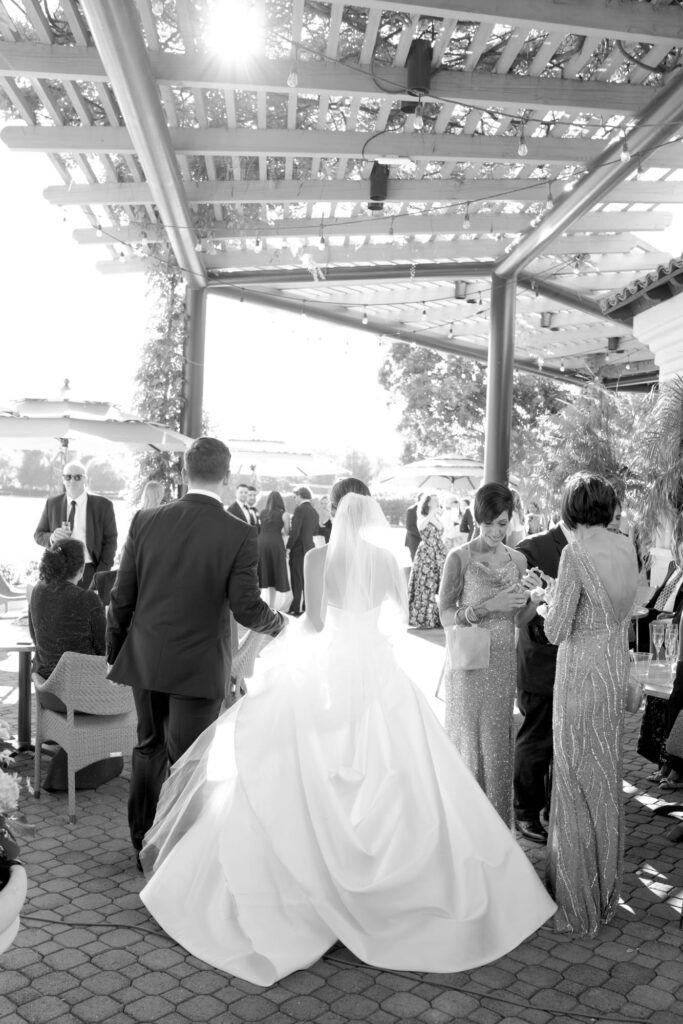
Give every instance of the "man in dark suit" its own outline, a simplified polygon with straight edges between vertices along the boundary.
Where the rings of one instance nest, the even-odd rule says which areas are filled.
[[[312,495],[308,487],[302,486],[294,490],[296,506],[292,516],[287,546],[289,558],[291,585],[293,597],[289,611],[290,615],[299,616],[305,608],[303,597],[304,578],[302,572],[305,553],[314,547],[314,536],[319,532],[319,516],[311,504]]]
[[[236,499],[227,509],[228,512],[247,523],[253,525],[248,503],[248,485],[241,483],[236,486]]]
[[[247,508],[250,516],[251,524],[256,527],[258,533],[260,530],[260,517],[256,506],[258,493],[256,487],[250,484],[247,488],[248,495],[247,498]]]
[[[677,625],[680,621],[683,604],[683,568],[680,561],[683,556],[683,546],[680,552],[674,552],[674,559],[669,563],[666,574],[660,586],[656,588],[646,605],[648,614],[637,621],[638,637],[638,647],[640,651],[646,652],[650,651],[650,624],[660,616],[670,619]]]
[[[474,522],[469,499],[463,498],[461,503],[462,511],[459,527],[460,534],[464,535],[462,538],[462,543],[466,543],[467,541],[471,540],[474,532]]]
[[[517,648],[517,701],[523,720],[516,738],[513,775],[515,816],[518,830],[526,838],[539,843],[547,842],[547,832],[540,820],[541,812],[548,802],[548,781],[553,750],[552,721],[553,690],[557,656],[557,647],[549,642],[545,636],[542,617],[535,615],[528,623],[520,627]],[[561,554],[569,539],[561,523],[547,531],[526,537],[516,548],[526,557],[529,568],[536,568],[556,579]]]
[[[230,677],[231,662],[229,612],[243,626],[275,637],[287,621],[261,601],[257,577],[257,542],[255,530],[224,511],[221,494],[229,474],[230,452],[220,440],[201,436],[186,451],[183,478],[189,489],[181,499],[153,509],[138,511],[132,520],[108,610],[106,643],[110,679],[133,687],[138,720],[138,741],[133,753],[129,800],[129,821],[133,847],[140,851],[144,835],[153,822],[160,789],[171,766],[218,715]]]
[[[417,528],[417,501],[409,506],[406,511],[405,522],[406,533],[405,538],[405,545],[409,550],[411,561],[414,561],[416,552],[421,540],[420,534]]]
[[[86,561],[83,576],[79,584],[84,590],[88,588],[95,573],[111,569],[117,549],[117,531],[113,504],[108,498],[91,494],[86,490],[87,476],[84,466],[72,460],[63,467],[64,494],[48,498],[34,534],[35,541],[47,549],[59,540],[71,537],[84,543]]]

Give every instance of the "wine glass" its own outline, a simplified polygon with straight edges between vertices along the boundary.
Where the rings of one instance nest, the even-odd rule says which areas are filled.
[[[666,624],[662,622],[652,622],[651,633],[652,642],[654,649],[654,660],[659,660],[665,643],[666,628]]]

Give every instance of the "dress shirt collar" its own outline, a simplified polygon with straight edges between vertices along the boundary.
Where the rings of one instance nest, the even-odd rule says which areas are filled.
[[[220,496],[217,492],[198,488],[189,488],[186,493],[187,495],[194,494],[200,495],[212,498],[221,504],[223,504],[222,500]]]

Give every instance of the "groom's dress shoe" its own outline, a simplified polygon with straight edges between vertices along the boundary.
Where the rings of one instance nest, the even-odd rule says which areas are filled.
[[[533,842],[540,844],[546,844],[548,835],[546,830],[537,818],[536,820],[517,820],[516,825],[517,829],[521,836]]]

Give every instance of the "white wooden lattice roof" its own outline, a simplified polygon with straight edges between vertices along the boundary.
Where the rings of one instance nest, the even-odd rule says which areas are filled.
[[[102,270],[110,274],[144,270],[153,262],[181,269],[192,283],[226,287],[236,295],[354,325],[379,333],[485,359],[491,271],[535,227],[616,140],[627,142],[639,112],[677,75],[683,41],[683,7],[667,0],[483,0],[397,3],[300,0],[224,0],[231,8],[254,13],[262,30],[254,55],[241,61],[221,59],[207,25],[215,3],[199,0],[0,0],[0,85],[8,110],[25,123],[5,127],[0,136],[11,149],[47,152],[65,183],[45,190],[50,203],[82,209],[85,226],[73,233],[78,244],[102,246]],[[672,120],[666,142],[631,155],[627,176],[547,243],[519,276],[516,354],[520,364],[584,376],[597,369],[607,379],[648,379],[656,371],[649,352],[634,338],[628,318],[609,318],[610,298],[681,253],[656,242],[683,201],[683,117]]]

